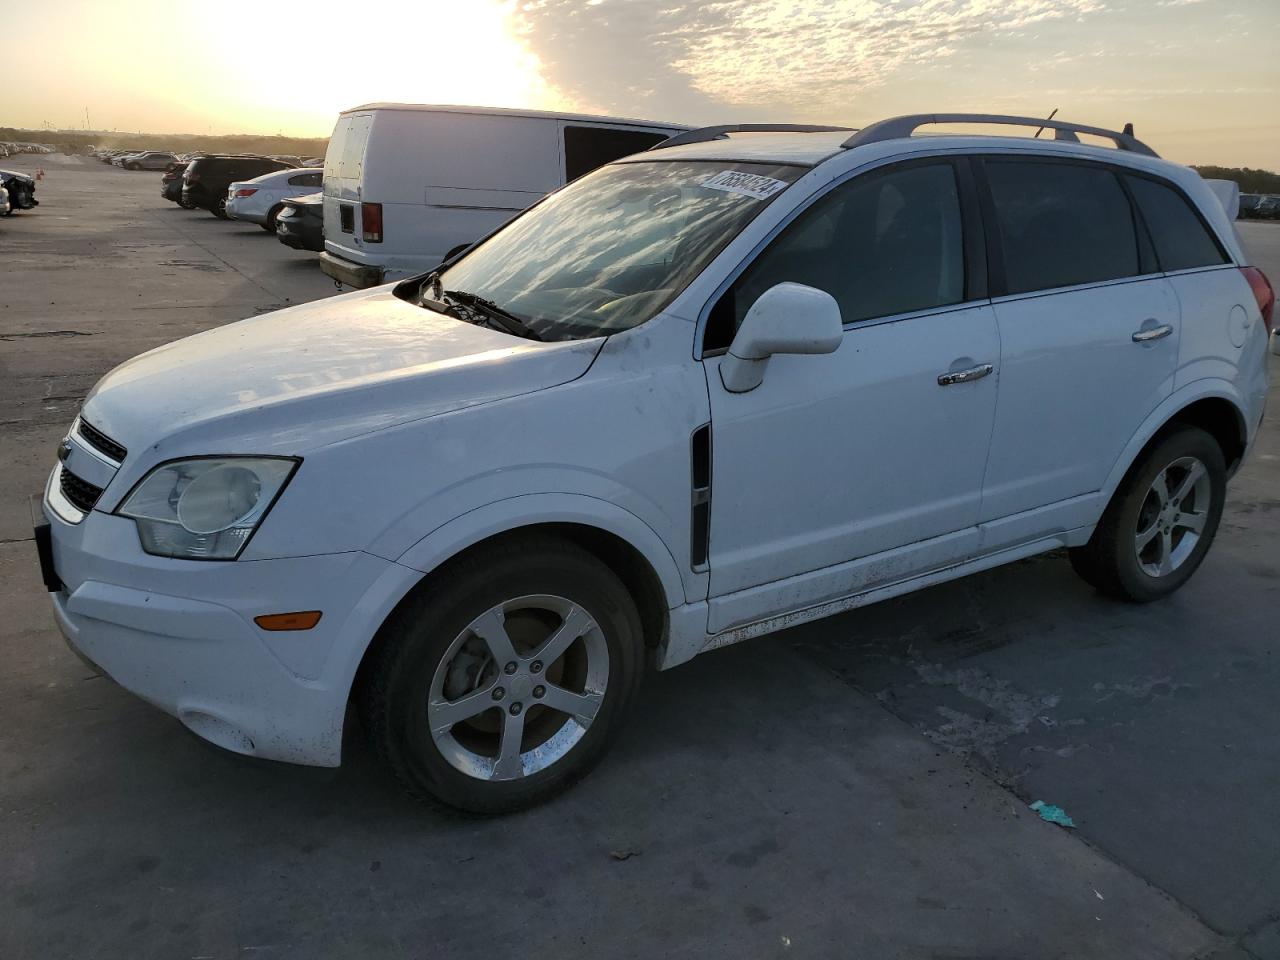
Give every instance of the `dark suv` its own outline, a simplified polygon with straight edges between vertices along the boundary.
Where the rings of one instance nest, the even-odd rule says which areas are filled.
[[[201,207],[209,210],[220,218],[227,219],[225,210],[227,189],[232,182],[247,180],[278,170],[292,168],[294,164],[262,157],[248,156],[217,155],[198,158],[190,163],[183,174],[182,205],[188,207]]]

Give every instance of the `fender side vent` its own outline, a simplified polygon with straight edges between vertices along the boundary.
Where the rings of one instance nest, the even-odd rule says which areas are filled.
[[[691,565],[696,570],[705,568],[708,560],[711,489],[711,424],[705,424],[695,430],[691,438]]]

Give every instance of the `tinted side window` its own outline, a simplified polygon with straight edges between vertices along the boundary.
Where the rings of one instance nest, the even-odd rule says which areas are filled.
[[[1153,240],[1161,269],[1171,271],[1222,264],[1228,262],[1225,255],[1196,212],[1182,195],[1170,187],[1148,179],[1130,176],[1126,179]]]
[[[295,175],[289,178],[288,184],[298,186],[321,186],[321,176],[318,172]]]
[[[1008,293],[1013,294],[1140,275],[1141,271],[1136,224],[1131,206],[1117,176],[1108,169],[1077,164],[996,160],[987,159],[984,164],[996,212],[997,228],[1002,241]]]
[[[748,311],[761,294],[778,283],[792,281],[825,290],[838,301],[844,323],[951,305],[964,301],[963,235],[958,188],[952,166],[948,162],[865,174],[839,186],[813,204],[766,248],[722,297],[711,312],[706,339],[707,350],[727,346]]]
[[[563,130],[565,154],[566,181],[571,181],[596,168],[619,158],[643,151],[667,138],[668,134],[589,127],[567,126]]]

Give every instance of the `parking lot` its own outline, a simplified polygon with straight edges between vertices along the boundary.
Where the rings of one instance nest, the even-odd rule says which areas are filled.
[[[1252,460],[1233,483],[1216,544],[1192,582],[1168,601],[1138,608],[1101,599],[1056,555],[1041,557],[726,649],[646,680],[637,716],[603,765],[570,794],[531,812],[495,820],[457,820],[407,799],[354,734],[338,772],[255,763],[207,747],[175,721],[92,673],[61,644],[35,564],[29,496],[42,488],[59,441],[94,381],[114,365],[148,348],[220,324],[337,292],[310,254],[287,249],[258,227],[181,209],[159,197],[159,176],[57,155],[8,158],[10,168],[44,172],[37,209],[0,221],[0,861],[0,958],[581,957],[1049,958],[1054,957],[1280,958],[1280,751],[1280,429],[1272,415]],[[1280,224],[1241,224],[1259,266],[1280,279]],[[1046,824],[1027,805],[1036,799],[1063,807],[1077,829]]]

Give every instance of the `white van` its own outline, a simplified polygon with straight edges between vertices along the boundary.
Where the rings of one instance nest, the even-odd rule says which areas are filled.
[[[453,248],[477,241],[551,191],[604,164],[650,147],[687,127],[637,120],[492,108],[378,103],[343,111],[332,134],[325,159],[323,184],[325,252],[320,256],[324,272],[344,285],[369,287],[435,268]]]

